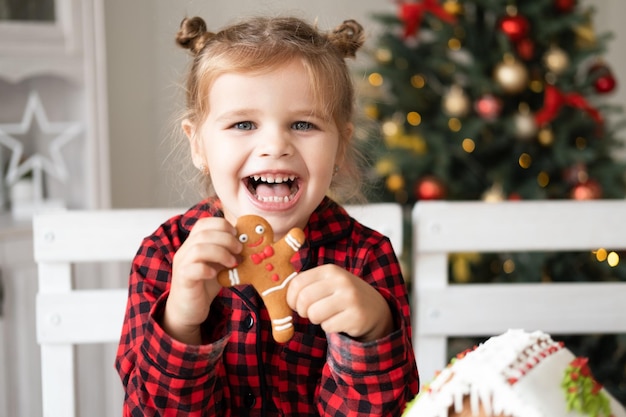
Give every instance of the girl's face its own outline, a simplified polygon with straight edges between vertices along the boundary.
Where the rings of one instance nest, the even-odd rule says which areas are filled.
[[[215,192],[222,202],[226,218],[233,224],[240,215],[254,214],[267,218],[275,233],[275,238],[279,239],[293,227],[304,228],[311,214],[328,191],[336,165],[342,163],[339,149],[340,131],[330,115],[322,114],[313,99],[308,77],[302,64],[296,59],[266,73],[229,73],[218,76],[209,92],[209,114],[202,124],[196,127],[185,121],[182,126],[190,138],[193,159],[196,166],[207,165]],[[352,124],[341,127],[346,138],[352,134]]]

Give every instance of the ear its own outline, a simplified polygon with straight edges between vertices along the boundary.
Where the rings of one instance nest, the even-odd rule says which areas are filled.
[[[190,143],[190,149],[193,163],[195,167],[201,170],[206,166],[204,155],[202,151],[202,146],[201,139],[197,136],[197,132],[196,125],[192,123],[189,119],[185,119],[181,122],[181,126]]]
[[[341,166],[344,160],[346,153],[348,147],[351,146],[352,138],[354,131],[354,127],[353,123],[346,123],[343,129],[340,133],[340,140],[335,161],[335,165]]]

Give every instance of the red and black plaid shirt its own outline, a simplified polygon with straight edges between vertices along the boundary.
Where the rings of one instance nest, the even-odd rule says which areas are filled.
[[[218,201],[207,200],[195,206],[184,214],[170,219],[143,242],[133,262],[129,282],[129,298],[116,363],[126,391],[124,416],[319,416],[399,416],[406,402],[417,394],[418,376],[411,341],[410,312],[406,287],[398,263],[388,239],[354,221],[340,206],[326,199],[312,215],[305,230],[307,241],[292,260],[297,271],[331,263],[341,266],[374,286],[389,303],[395,321],[396,331],[375,342],[361,343],[341,334],[325,334],[322,328],[294,314],[295,336],[283,345],[273,341],[268,313],[252,286],[223,289],[214,301],[203,329],[207,344],[196,346],[183,344],[169,337],[159,325],[170,285],[171,269],[174,254],[188,236],[193,225],[201,217],[222,215]]]

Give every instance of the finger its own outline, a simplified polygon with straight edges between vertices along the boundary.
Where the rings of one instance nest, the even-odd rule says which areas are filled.
[[[291,308],[297,312],[302,317],[307,317],[311,318],[311,309],[315,304],[322,303],[313,312],[323,310],[324,305],[331,304],[334,291],[333,287],[329,285],[327,281],[314,274],[306,274],[303,278],[293,290],[291,294],[292,300]],[[315,324],[319,324],[323,318],[319,313],[316,313],[317,320]],[[288,298],[290,295],[291,287],[288,291]]]
[[[187,263],[196,263],[196,262],[212,264],[218,264],[228,268],[233,268],[238,264],[237,253],[233,247],[221,242],[216,243],[212,242],[208,243],[202,242],[201,243],[197,243],[189,247],[182,256],[182,259]]]
[[[333,293],[325,295],[323,294],[317,299],[306,307],[306,317],[314,324],[322,324],[341,314],[345,311],[345,305],[339,303]]]
[[[332,278],[332,273],[329,273],[330,270],[329,266],[334,267],[334,265],[323,265],[312,269],[300,272],[290,284],[287,293],[287,304],[294,310],[296,309],[297,299],[300,294],[305,287],[312,285],[319,281],[322,281],[328,278]],[[330,287],[333,285],[328,284],[324,284]]]
[[[212,264],[201,262],[196,262],[194,263],[189,263],[175,269],[173,281],[183,284],[188,287],[194,287],[200,281],[205,281],[214,280],[218,273],[223,267],[217,264]]]
[[[197,233],[206,230],[220,231],[228,233],[234,236],[236,235],[236,231],[235,227],[222,217],[203,217],[205,218],[198,219],[191,230],[191,234]]]

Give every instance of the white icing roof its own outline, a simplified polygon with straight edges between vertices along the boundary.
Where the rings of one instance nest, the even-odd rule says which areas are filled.
[[[551,339],[549,335],[538,331],[530,333],[522,330],[510,330],[499,336],[493,337],[447,367],[429,384],[405,412],[404,417],[448,417],[448,410],[452,405],[454,411],[459,412],[463,409],[463,399],[468,395],[472,415],[478,415],[480,404],[488,415],[504,415],[514,417],[591,417],[574,411],[567,412],[565,393],[561,385],[567,367],[575,357],[570,351]],[[623,407],[604,390],[601,391],[610,399],[613,417],[626,417]]]

